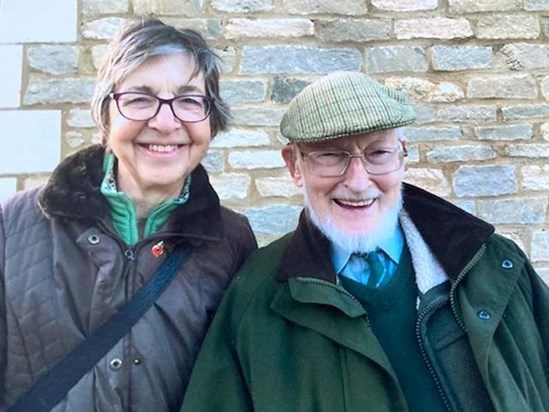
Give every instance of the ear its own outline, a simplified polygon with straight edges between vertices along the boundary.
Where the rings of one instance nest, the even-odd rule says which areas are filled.
[[[300,169],[299,171],[299,166],[297,162],[296,154],[292,145],[288,144],[282,148],[281,152],[287,168],[291,176],[294,183],[297,187],[302,187],[302,177]]]

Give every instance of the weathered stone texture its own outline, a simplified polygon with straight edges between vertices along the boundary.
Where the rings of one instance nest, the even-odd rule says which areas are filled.
[[[437,119],[441,121],[475,122],[482,121],[496,121],[496,107],[492,105],[465,105],[461,106],[441,106],[437,111]]]
[[[284,162],[279,150],[262,150],[260,151],[232,151],[229,153],[228,160],[230,167],[237,169],[246,169],[250,170],[255,169],[270,169],[284,167]]]
[[[372,5],[376,8],[381,10],[392,11],[412,11],[433,10],[437,8],[437,0],[372,0]]]
[[[251,13],[271,10],[273,7],[273,0],[212,0],[211,4],[214,9],[219,11],[233,13]]]
[[[549,100],[549,76],[545,76],[542,80],[541,83],[542,93],[546,100]]]
[[[500,12],[505,11],[518,10],[521,5],[521,0],[448,0],[450,13],[465,13],[487,12],[494,11]]]
[[[539,261],[549,261],[549,247],[547,247],[549,244],[549,231],[538,231],[534,233],[532,240],[531,249],[532,261],[536,262]]]
[[[152,14],[159,15],[173,15],[190,17],[199,15],[203,8],[203,0],[132,0],[133,10],[136,15],[148,15]]]
[[[82,0],[82,11],[84,15],[96,15],[105,14],[124,13],[129,10],[128,0]],[[139,0],[133,0],[134,10]]]
[[[391,24],[390,20],[375,19],[377,20],[355,19],[320,20],[315,21],[315,27],[316,37],[323,41],[334,42],[366,42],[376,40],[385,40],[390,38]]]
[[[528,11],[549,11],[549,2],[546,0],[524,0],[524,9]]]
[[[548,141],[549,141],[549,122],[547,123],[545,123],[540,126],[540,134],[542,139]]]
[[[258,191],[261,197],[277,197],[290,198],[296,196],[300,196],[302,193],[301,189],[295,186],[290,176],[287,174],[284,176],[268,177],[256,179],[255,184]]]
[[[483,140],[496,140],[500,141],[523,140],[527,140],[533,138],[533,127],[529,124],[516,124],[518,125],[500,126],[493,126],[475,127],[474,132],[478,139]]]
[[[367,11],[366,2],[359,0],[342,0],[338,1],[328,0],[302,0],[298,1],[292,0],[283,0],[283,5],[284,11],[293,14],[334,14],[351,16],[364,15]]]
[[[493,224],[515,224],[534,225],[544,223],[547,210],[547,198],[533,197],[527,197],[523,198],[488,200],[479,200],[477,203],[477,216]]]
[[[454,102],[463,99],[466,95],[459,85],[449,82],[444,82],[435,83],[426,79],[406,77],[404,78],[390,78],[385,81],[385,85],[400,90],[404,90],[413,99],[428,102]]]
[[[262,130],[250,130],[233,128],[229,130],[221,133],[215,137],[210,146],[213,148],[230,148],[243,147],[266,146],[270,144],[269,134]]]
[[[29,47],[27,54],[30,67],[36,70],[51,74],[64,74],[75,73],[78,68],[79,51],[78,47],[74,46],[46,45]]]
[[[508,121],[530,119],[540,118],[542,119],[549,118],[549,105],[541,104],[525,104],[523,105],[517,105],[502,107],[501,112],[502,110],[503,120]]]
[[[477,24],[477,37],[480,39],[535,39],[539,37],[540,33],[540,26],[538,17],[531,15],[494,15],[481,18]]]
[[[540,277],[544,280],[544,281],[549,287],[549,267],[539,267],[535,266],[536,271]]]
[[[307,19],[252,19],[236,18],[230,19],[228,23],[225,27],[225,37],[229,39],[256,38],[264,38],[277,37],[281,38],[314,36],[315,28],[313,22]]]
[[[453,175],[453,186],[455,194],[459,197],[500,196],[498,195],[513,194],[517,192],[516,168],[510,165],[508,166],[460,166]]]
[[[218,18],[181,18],[172,16],[161,19],[166,23],[177,27],[181,27],[193,29],[199,32],[208,40],[212,43],[220,38],[222,33],[221,20]]]
[[[452,140],[459,140],[462,136],[462,132],[460,126],[456,127],[436,127],[438,128],[430,127],[407,127],[404,132],[404,134],[410,141],[414,142],[429,141]]]
[[[458,18],[454,19],[438,17],[432,18],[408,19],[394,21],[394,29],[397,39],[410,39],[421,38],[444,39],[451,39],[468,38],[474,35],[469,21],[463,18]]]
[[[65,140],[68,145],[71,149],[75,149],[80,148],[84,145],[86,141],[84,135],[80,132],[74,131],[70,131],[65,134]]]
[[[109,17],[91,21],[87,23],[83,24],[81,30],[82,34],[85,38],[103,40],[109,40],[113,38],[120,29],[125,23],[128,19],[113,17]]]
[[[536,80],[530,75],[495,75],[472,78],[468,83],[467,96],[470,98],[492,98],[515,99],[533,99],[537,97],[536,84]]]
[[[474,161],[492,159],[496,157],[496,152],[493,148],[486,146],[462,145],[464,146],[439,146],[427,152],[426,156],[428,161],[433,163],[446,162],[451,162]]]
[[[514,70],[528,70],[532,69],[549,68],[549,45],[545,44],[514,43],[505,45],[501,48],[501,52],[505,58],[507,66]]]
[[[549,158],[549,144],[513,144],[505,147],[505,155],[511,157],[516,157],[539,158]]]
[[[216,49],[216,54],[220,57],[221,61],[221,73],[231,73],[235,67],[236,59],[236,49],[233,47],[228,47],[224,49]]]
[[[521,167],[520,171],[522,176],[522,186],[525,190],[544,191],[549,190],[549,165],[543,165],[541,166],[534,165],[530,166],[525,166]]]
[[[327,73],[339,70],[359,70],[362,58],[358,50],[347,48],[319,48],[300,46],[244,46],[242,52],[243,54],[241,66],[241,73],[246,74],[252,74],[271,73],[275,74],[284,73]]]
[[[449,71],[470,70],[491,68],[493,60],[492,48],[488,46],[431,46],[432,63],[434,70]]]
[[[235,107],[232,111],[234,118],[234,124],[238,126],[267,126],[278,127],[284,113],[285,109],[273,109],[256,107],[252,110],[249,108],[243,108]]]
[[[86,103],[90,101],[93,93],[95,83],[93,79],[81,78],[49,79],[31,78],[24,96],[24,104],[29,105],[35,104],[62,103]]]
[[[86,109],[80,109],[76,108],[69,111],[67,122],[68,126],[78,128],[90,128],[95,127],[95,123],[92,118],[90,110]]]
[[[266,86],[265,82],[258,80],[223,80],[220,85],[221,97],[230,105],[248,103],[255,103],[264,101],[266,94]]]
[[[224,157],[222,152],[217,150],[209,150],[206,156],[201,163],[209,173],[220,173],[224,171]]]
[[[367,71],[370,73],[407,71],[424,72],[428,70],[428,65],[424,49],[419,47],[399,46],[389,46],[385,47],[376,47],[368,48],[366,52],[367,58]]]
[[[311,83],[306,80],[302,80],[298,79],[288,78],[281,76],[275,76],[272,88],[271,100],[276,103],[287,103],[309,84]]]
[[[427,105],[420,102],[414,102],[413,107],[416,115],[416,119],[415,124],[420,125],[434,122],[439,120],[437,111],[435,106]]]
[[[278,234],[283,234],[295,229],[297,225],[299,214],[301,213],[302,207],[283,204],[277,204],[260,208],[249,208],[245,210],[245,214],[249,220],[253,230],[259,232]]]
[[[251,183],[251,179],[249,175],[240,173],[225,173],[227,174],[214,175],[210,176],[210,181],[221,200],[232,200],[237,199],[241,200],[246,198],[248,196]]]
[[[451,202],[458,207],[471,214],[476,216],[477,212],[476,209],[476,202],[471,200],[468,200],[458,199],[456,200],[452,200]]]
[[[411,184],[418,186],[439,196],[449,196],[451,193],[451,187],[441,170],[436,169],[416,168],[410,167],[406,172],[405,181]]]

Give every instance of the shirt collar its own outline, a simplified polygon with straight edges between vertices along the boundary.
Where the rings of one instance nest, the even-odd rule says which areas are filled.
[[[397,266],[404,246],[404,236],[400,224],[397,224],[394,231],[393,235],[385,241],[378,245],[378,249],[382,250]],[[339,274],[349,259],[351,253],[342,249],[331,242],[331,253],[333,266],[336,274]]]

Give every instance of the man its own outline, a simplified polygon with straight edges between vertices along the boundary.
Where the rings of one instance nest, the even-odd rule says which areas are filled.
[[[281,152],[295,184],[303,189],[306,206],[295,231],[257,252],[240,271],[222,303],[197,360],[182,411],[192,412],[249,411],[276,412],[321,411],[330,412],[355,411],[549,411],[549,291],[516,244],[493,233],[495,228],[443,200],[416,187],[404,183],[406,146],[400,127],[411,124],[416,116],[401,93],[387,88],[361,73],[333,73],[308,86],[291,102],[281,124],[281,132],[290,142]]]

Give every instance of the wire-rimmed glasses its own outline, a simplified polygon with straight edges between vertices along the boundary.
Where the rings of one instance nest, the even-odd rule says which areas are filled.
[[[211,111],[212,103],[213,99],[207,96],[196,94],[185,94],[166,99],[144,92],[119,92],[108,94],[116,103],[119,113],[126,119],[137,121],[146,121],[155,117],[158,113],[162,105],[167,104],[176,118],[182,122],[189,123],[194,123],[202,121],[207,118]]]
[[[372,175],[381,175],[393,172],[400,169],[403,163],[403,159],[407,156],[407,152],[404,147],[400,146],[395,148],[376,148],[368,149],[358,154],[353,154],[346,151],[326,150],[328,151],[314,151],[307,153],[300,152],[303,159],[308,165],[309,171],[314,175],[321,177],[338,177],[344,175],[349,165],[352,158],[359,158],[367,172]]]

